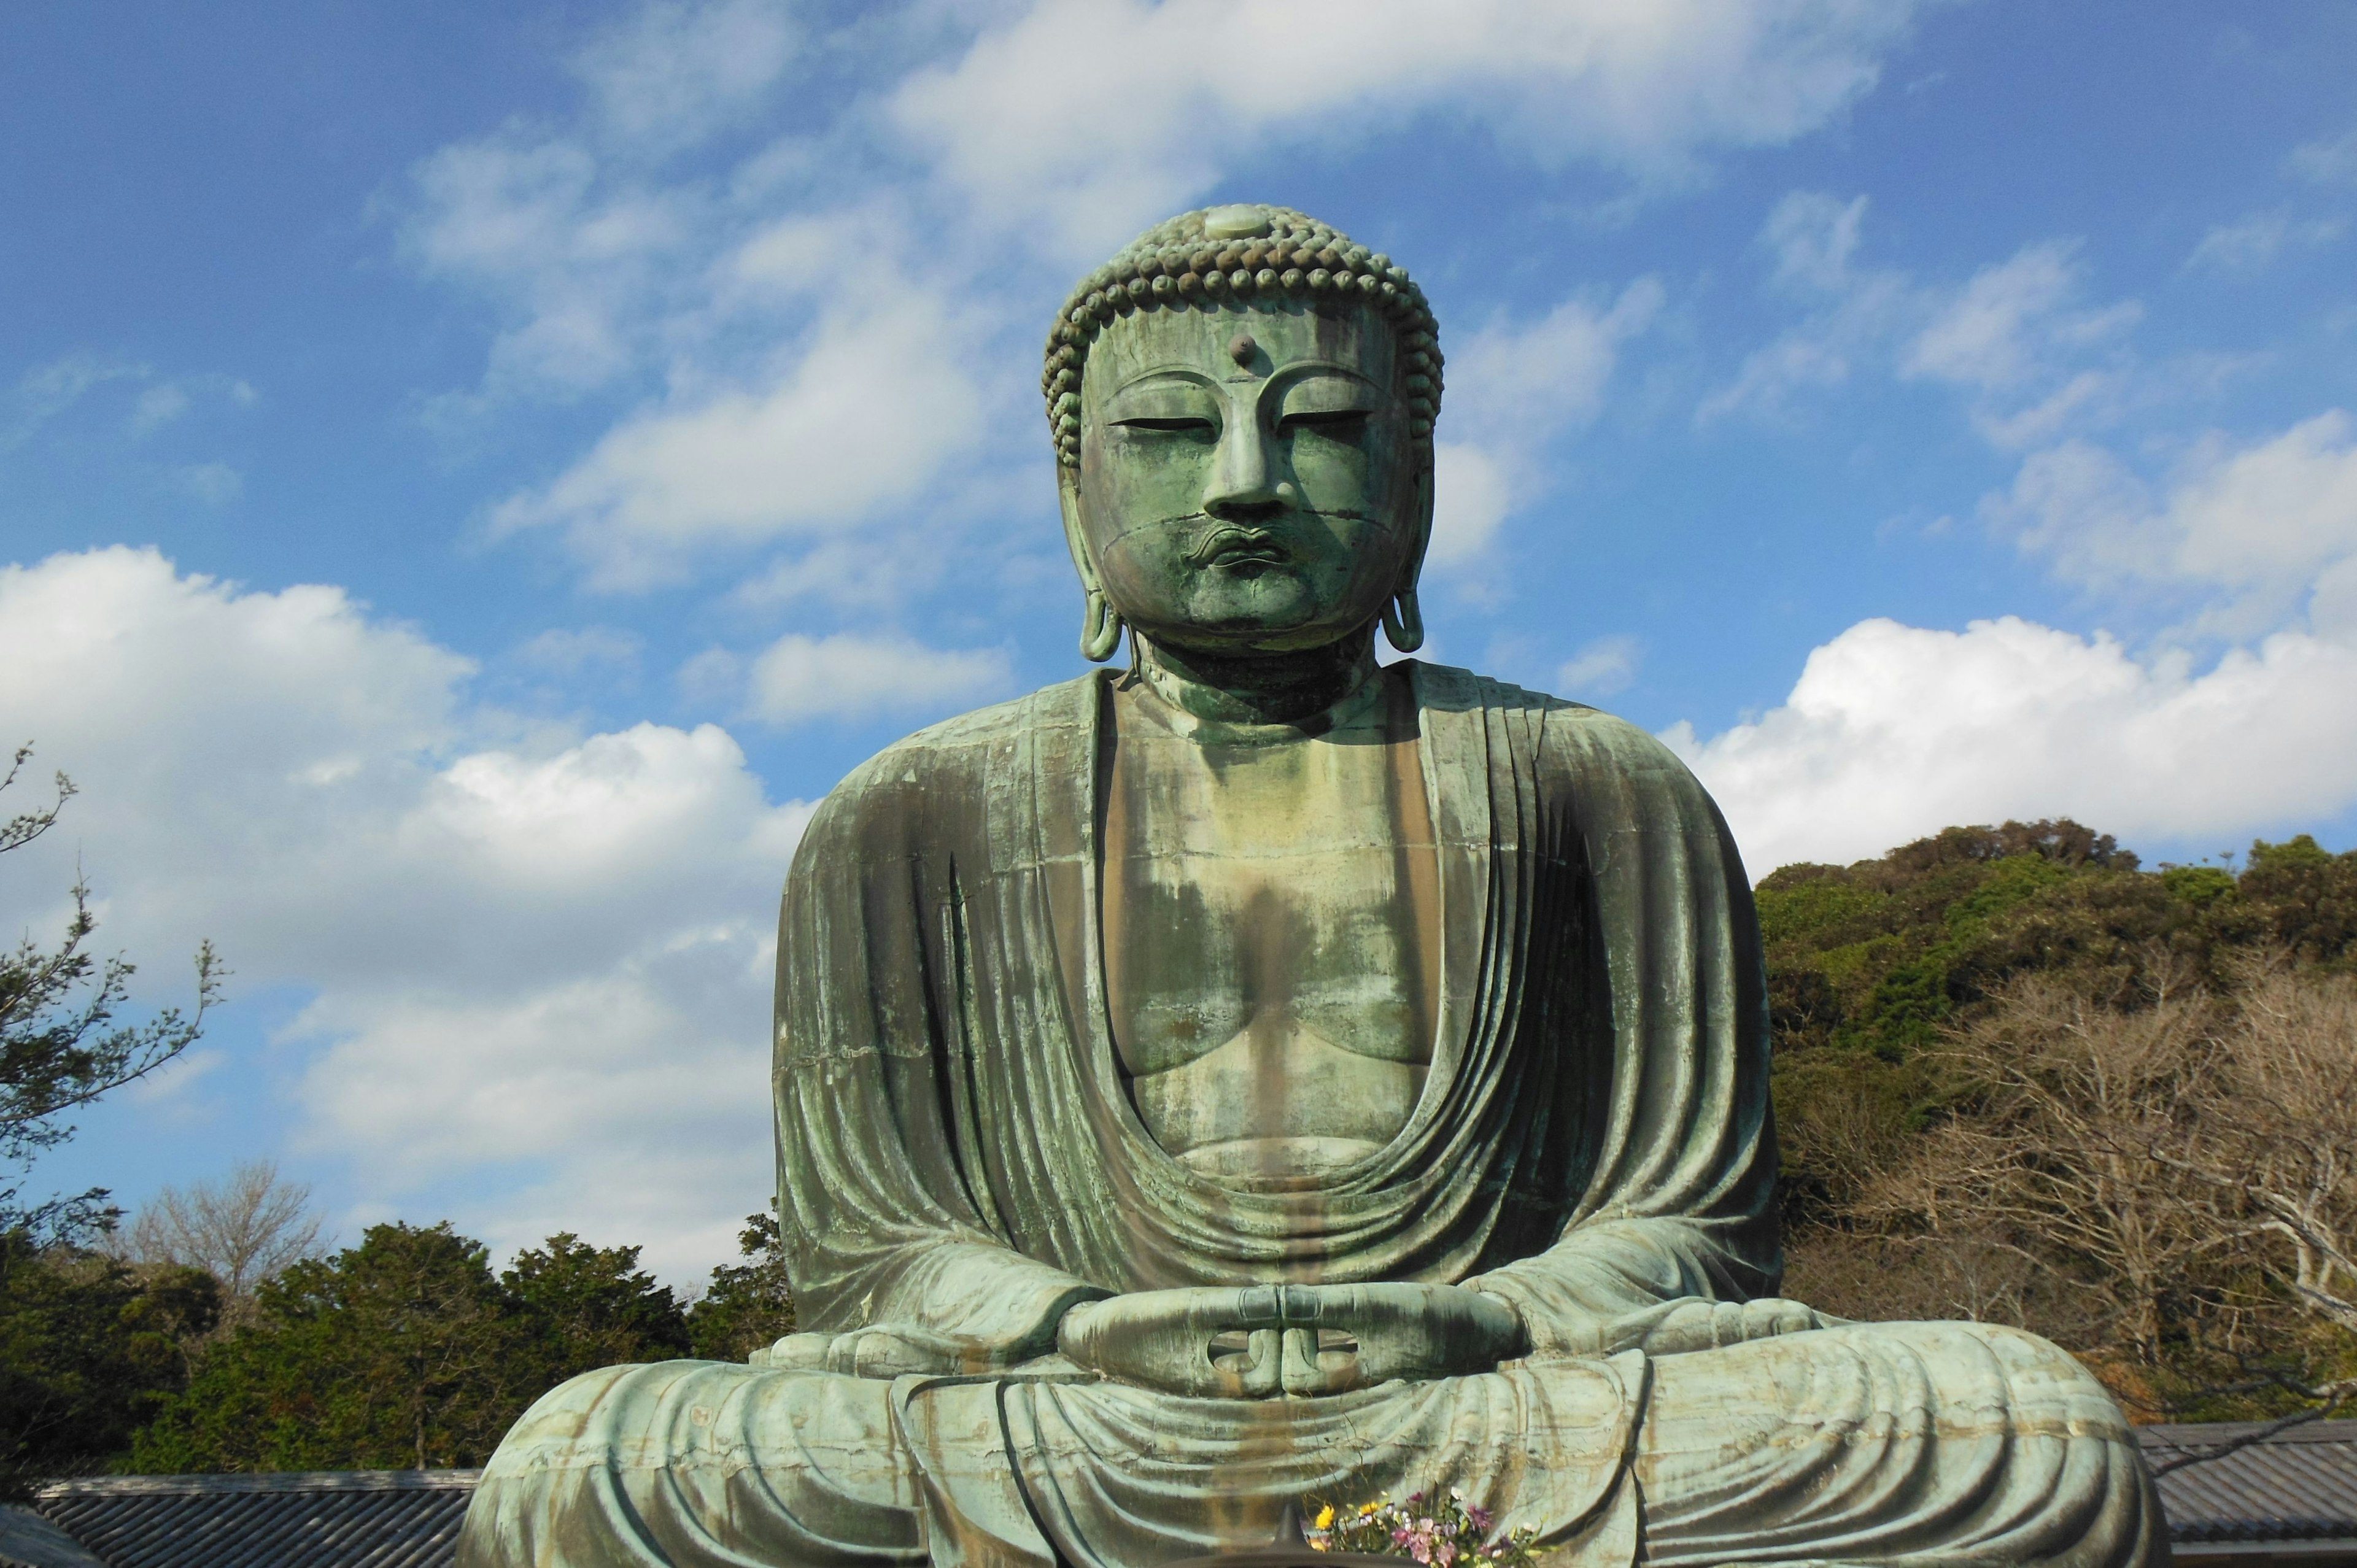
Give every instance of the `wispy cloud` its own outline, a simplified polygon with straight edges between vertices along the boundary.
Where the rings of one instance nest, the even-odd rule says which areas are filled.
[[[2286,211],[2275,210],[2252,213],[2229,224],[2217,225],[2208,230],[2188,256],[2187,269],[2227,274],[2260,272],[2288,248],[2326,244],[2344,231],[2346,223],[2338,220],[2297,220]]]
[[[2028,245],[1955,285],[1924,281],[1901,269],[1859,265],[1867,207],[1862,197],[1846,202],[1821,192],[1793,192],[1780,200],[1762,230],[1760,245],[1772,256],[1769,292],[1803,305],[1803,319],[1748,356],[1732,380],[1703,399],[1695,417],[1706,424],[1739,413],[1776,418],[1810,395],[1843,386],[1863,372],[1951,386],[1969,396],[1968,416],[1982,437],[2001,449],[2018,449],[2101,413],[2118,397],[2126,362],[2126,338],[2144,312],[2136,300],[2085,306],[2085,272],[2076,241],[2050,240]]]
[[[1437,457],[1437,506],[1430,561],[1443,572],[1479,564],[1504,519],[1544,492],[1544,450],[1560,434],[1589,424],[1599,415],[1623,345],[1645,332],[1663,305],[1665,290],[1649,276],[1629,285],[1611,303],[1575,296],[1534,320],[1501,318],[1482,327],[1451,354]]]
[[[841,634],[822,639],[791,633],[773,643],[751,662],[745,706],[748,715],[769,725],[791,725],[819,718],[856,718],[881,713],[945,714],[989,697],[1011,694],[1015,678],[1006,650],[942,650],[908,639]]]
[[[495,300],[503,317],[480,383],[436,401],[433,417],[459,426],[513,400],[623,395],[631,405],[556,476],[496,509],[494,533],[554,529],[594,586],[623,590],[678,580],[759,545],[887,525],[907,499],[992,459],[988,438],[1017,403],[974,369],[987,346],[1028,337],[1037,279],[1096,254],[1275,145],[1319,145],[1342,126],[1402,130],[1425,113],[1488,124],[1524,159],[1601,162],[1641,186],[1686,179],[1721,150],[1788,142],[1838,115],[1875,83],[1880,57],[1908,34],[1917,0],[1679,0],[1650,6],[1485,0],[1443,12],[1408,0],[1247,5],[1238,0],[1043,0],[927,33],[948,46],[799,136],[668,165],[786,92],[825,38],[783,6],[751,0],[649,5],[601,35],[575,57],[585,96],[572,117],[511,124],[421,161],[401,212],[404,250],[422,274]],[[1453,352],[1451,407],[1480,380],[1483,356],[1526,380],[1534,418],[1588,418],[1613,342],[1642,328],[1641,297],[1602,307],[1578,298],[1534,324],[1566,357],[1514,371],[1503,343]],[[1437,560],[1469,558],[1534,483],[1526,444],[1493,441],[1444,459],[1457,474]]]
[[[1206,189],[1229,163],[1279,143],[1405,125],[1427,112],[1482,123],[1526,156],[1551,163],[1577,156],[1622,169],[1643,181],[1683,181],[1718,150],[1782,144],[1839,114],[1878,81],[1881,55],[1903,37],[1918,7],[1900,0],[1863,4],[1675,0],[1633,7],[1606,0],[1469,0],[1441,7],[1409,0],[1297,0],[1274,6],[1237,0],[1041,0],[984,31],[958,60],[919,70],[888,101],[894,120],[971,201],[978,220],[1034,231],[1047,251],[1068,263],[1086,259]]]
[[[2156,486],[2105,447],[2073,440],[2027,458],[2008,493],[1986,504],[1987,518],[2068,579],[2093,586],[2158,589],[2193,599],[2204,630],[2246,636],[2304,612],[2317,630],[2357,635],[2357,421],[2336,408],[2255,441],[2239,442],[2213,433],[2180,453],[2165,485]]]

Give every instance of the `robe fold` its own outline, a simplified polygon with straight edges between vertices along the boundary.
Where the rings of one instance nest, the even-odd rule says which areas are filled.
[[[461,1563],[1013,1563],[1132,1568],[1265,1541],[1284,1504],[1313,1491],[1351,1501],[1449,1485],[1577,1563],[1628,1568],[1651,1515],[1668,1562],[1683,1530],[1718,1560],[1813,1560],[1811,1490],[1847,1463],[1853,1488],[1892,1498],[1958,1410],[1997,1451],[1972,1494],[2037,1522],[2074,1506],[2111,1531],[2063,1530],[2031,1557],[2103,1568],[2150,1556],[2149,1491],[2115,1409],[2072,1364],[1991,1379],[1993,1330],[1946,1325],[1902,1354],[1862,1326],[1659,1359],[1634,1348],[1672,1304],[1773,1295],[1780,1277],[1764,974],[1749,887],[1725,822],[1691,773],[1652,736],[1601,713],[1438,666],[1413,665],[1425,782],[1438,850],[1441,994],[1432,1066],[1411,1119],[1390,1144],[1308,1189],[1198,1175],[1157,1146],[1129,1101],[1109,1024],[1098,910],[1108,671],[933,726],[864,764],[818,809],[795,859],[780,918],[774,1087],[782,1233],[802,1327],[828,1335],[877,1327],[955,1347],[957,1375],[877,1379],[686,1363],[594,1373],[544,1399],[495,1455],[462,1541]],[[1512,1300],[1532,1332],[1531,1357],[1493,1372],[1306,1401],[1188,1400],[1095,1379],[1052,1354],[1056,1322],[1079,1299],[1183,1285],[1385,1281],[1463,1283]],[[1760,1505],[1761,1552],[1731,1544],[1715,1488],[1776,1474],[1799,1511],[1781,1535]],[[1944,1555],[1920,1501],[1853,1525],[1845,1540],[1906,1543],[1855,1558],[1994,1561],[1984,1548]],[[2010,1460],[2016,1418],[2092,1450],[2058,1469]],[[1711,1388],[1749,1379],[1761,1402],[1711,1418]],[[1824,1368],[1915,1366],[1917,1382],[1813,1377]],[[1655,1382],[1682,1421],[1643,1426]],[[2078,1476],[2072,1498],[2044,1498],[2047,1470]],[[1735,1445],[1713,1461],[1695,1445],[1723,1424]]]
[[[1012,1360],[1047,1348],[1055,1316],[1085,1294],[1244,1282],[1470,1281],[1513,1298],[1536,1323],[1606,1318],[1679,1295],[1739,1300],[1771,1293],[1780,1272],[1768,1107],[1765,984],[1747,881],[1724,822],[1691,774],[1653,737],[1606,714],[1437,666],[1416,666],[1421,750],[1439,856],[1441,996],[1433,1063],[1418,1107],[1391,1145],[1305,1193],[1196,1175],[1157,1145],[1128,1101],[1107,1018],[1098,911],[1103,673],[936,726],[866,763],[819,809],[793,865],[780,928],[776,1084],[781,1213],[802,1324],[816,1330],[904,1323],[974,1340]]]

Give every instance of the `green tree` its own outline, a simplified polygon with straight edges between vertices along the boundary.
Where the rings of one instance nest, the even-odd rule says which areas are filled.
[[[690,1309],[686,1319],[695,1357],[742,1362],[752,1352],[795,1330],[796,1317],[778,1223],[770,1214],[748,1215],[739,1238],[743,1262],[715,1267],[707,1292]]]
[[[568,1231],[551,1236],[544,1249],[523,1249],[500,1280],[511,1305],[534,1330],[544,1361],[536,1380],[544,1389],[584,1370],[613,1364],[666,1359],[688,1355],[691,1344],[687,1320],[672,1291],[637,1269],[640,1247],[594,1248]]]
[[[38,1153],[70,1137],[74,1128],[60,1118],[169,1062],[199,1036],[205,1012],[218,1001],[221,971],[208,942],[197,953],[197,1001],[190,1014],[167,1007],[141,1025],[114,1024],[135,967],[120,956],[101,960],[86,949],[96,925],[87,886],[78,881],[70,892],[74,907],[58,947],[46,950],[27,938],[13,950],[0,950],[0,1165],[24,1169]],[[20,1183],[0,1187],[0,1232],[26,1230],[39,1238],[71,1238],[112,1221],[103,1188],[26,1208],[19,1200]],[[75,787],[59,772],[53,802],[0,822],[0,854],[25,847],[53,827]],[[32,750],[19,746],[0,781],[0,791],[13,785]]]
[[[134,1269],[105,1256],[58,1242],[38,1245],[22,1230],[0,1234],[0,1497],[21,1493],[33,1480],[102,1468],[129,1444],[134,1432],[189,1380],[188,1348],[212,1326],[221,1308],[218,1286],[208,1273],[191,1268]]]
[[[370,1227],[360,1245],[328,1260],[298,1262],[258,1291],[258,1321],[213,1346],[185,1391],[168,1402],[134,1444],[128,1468],[177,1473],[237,1470],[437,1467],[479,1464],[535,1390],[526,1385],[540,1361],[529,1326],[509,1309],[481,1247],[445,1225]]]
[[[482,1464],[529,1402],[566,1377],[598,1365],[676,1357],[688,1348],[687,1327],[673,1293],[636,1269],[639,1248],[592,1248],[567,1232],[523,1252],[496,1278],[483,1246],[444,1225],[371,1227],[359,1245],[328,1259],[297,1262],[257,1290],[254,1320],[209,1348],[194,1378],[136,1437],[126,1467],[163,1472],[464,1466]]]

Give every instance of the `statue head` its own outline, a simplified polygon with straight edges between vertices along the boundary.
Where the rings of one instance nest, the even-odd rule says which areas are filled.
[[[1432,520],[1432,433],[1442,381],[1435,321],[1419,288],[1386,258],[1290,209],[1243,204],[1189,212],[1150,229],[1080,284],[1049,335],[1043,387],[1057,447],[1063,521],[1090,607],[1082,650],[1097,660],[1112,655],[1125,623],[1157,645],[1231,657],[1297,652],[1365,636],[1378,619],[1403,651],[1422,641],[1415,593]]]

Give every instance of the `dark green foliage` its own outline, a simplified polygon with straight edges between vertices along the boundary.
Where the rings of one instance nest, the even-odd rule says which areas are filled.
[[[739,1239],[744,1263],[716,1266],[707,1292],[691,1309],[686,1319],[696,1358],[738,1361],[796,1329],[795,1313],[777,1221],[769,1214],[748,1215]]]
[[[500,1279],[509,1303],[532,1323],[544,1365],[535,1380],[546,1388],[583,1370],[612,1364],[674,1359],[690,1353],[688,1323],[672,1292],[636,1267],[640,1249],[635,1246],[604,1249],[591,1247],[568,1231],[550,1237],[544,1249],[524,1249]]]
[[[2254,843],[2239,883],[2243,919],[2233,923],[2239,939],[2265,938],[2281,943],[2305,962],[2346,972],[2357,961],[2357,851],[2335,856],[2320,848],[2310,835],[2301,834],[2281,844]]]
[[[213,1346],[189,1386],[139,1435],[124,1467],[135,1471],[425,1467],[480,1465],[528,1403],[568,1375],[613,1361],[664,1359],[685,1348],[684,1325],[672,1294],[636,1269],[638,1248],[592,1249],[567,1233],[523,1253],[503,1277],[493,1278],[484,1248],[442,1224],[425,1229],[393,1223],[369,1229],[361,1246],[328,1260],[299,1262],[260,1288],[257,1322]]]
[[[169,1267],[135,1270],[107,1257],[59,1243],[40,1245],[22,1230],[0,1235],[0,1498],[20,1492],[37,1479],[101,1469],[129,1444],[134,1431],[188,1380],[188,1348],[214,1325],[220,1311],[219,1286],[203,1270]]]
[[[1950,830],[1846,867],[1803,864],[1778,869],[1758,886],[1776,1053],[1775,1092],[1783,1139],[1788,1214],[1803,1222],[1843,1199],[1901,1143],[1943,1113],[1952,1089],[1919,1063],[1921,1053],[2019,974],[2044,974],[2097,1000],[2126,1004],[2152,983],[2215,983],[2233,952],[2280,942],[2306,962],[2347,968],[2357,939],[2357,854],[2330,855],[2306,834],[2282,844],[2255,843],[2240,877],[2214,865],[2177,866],[2148,874],[2110,837],[2065,820]]]

